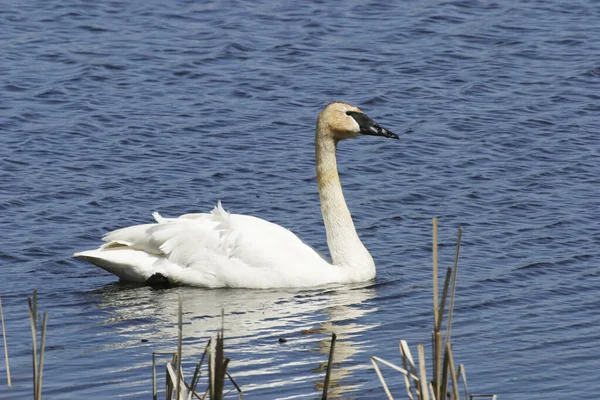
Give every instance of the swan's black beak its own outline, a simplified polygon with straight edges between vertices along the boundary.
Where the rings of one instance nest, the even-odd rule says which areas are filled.
[[[365,114],[360,112],[351,111],[347,111],[346,114],[352,117],[358,124],[360,128],[360,134],[365,135],[381,136],[389,138],[399,139],[399,136],[392,132],[387,130],[379,125]]]

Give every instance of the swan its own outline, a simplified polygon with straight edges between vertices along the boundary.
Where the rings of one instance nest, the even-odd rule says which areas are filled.
[[[278,225],[253,216],[232,214],[224,210],[220,201],[210,213],[185,214],[177,218],[165,218],[154,212],[155,223],[131,226],[110,232],[103,237],[104,244],[96,249],[75,253],[74,257],[90,262],[126,281],[150,283],[157,279],[166,281],[169,285],[184,285],[211,288],[227,287],[256,289],[317,286],[332,283],[364,282],[374,278],[376,274],[375,262],[359,238],[343,194],[336,163],[336,151],[338,141],[364,135],[379,136],[398,139],[397,135],[383,128],[356,107],[344,102],[332,102],[323,109],[317,119],[315,141],[317,181],[327,240],[332,262],[326,260],[289,230]]]

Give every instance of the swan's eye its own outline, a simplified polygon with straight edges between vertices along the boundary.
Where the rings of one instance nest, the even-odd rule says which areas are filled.
[[[351,111],[346,111],[346,115],[350,116],[351,115]]]

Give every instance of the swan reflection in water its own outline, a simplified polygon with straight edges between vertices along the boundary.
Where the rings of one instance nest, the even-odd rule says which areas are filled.
[[[364,351],[365,332],[379,325],[368,315],[378,309],[371,301],[376,295],[373,285],[362,284],[305,289],[251,290],[229,289],[202,290],[185,287],[161,290],[112,283],[102,289],[99,307],[107,309],[112,316],[105,323],[113,326],[111,334],[118,334],[127,348],[141,347],[148,352],[148,366],[151,359],[151,351],[171,351],[176,348],[178,296],[181,292],[183,303],[183,352],[184,366],[188,372],[192,364],[198,362],[209,338],[222,327],[221,313],[224,309],[225,343],[226,356],[232,358],[228,369],[245,392],[265,395],[265,391],[277,393],[285,387],[285,391],[307,390],[311,383],[315,390],[322,390],[332,331],[337,334],[334,362],[330,379],[330,398],[356,389],[355,382],[350,379],[355,371],[369,367],[367,354],[356,355]],[[142,339],[149,339],[149,344],[140,345]],[[287,340],[282,344],[278,343],[280,338]]]

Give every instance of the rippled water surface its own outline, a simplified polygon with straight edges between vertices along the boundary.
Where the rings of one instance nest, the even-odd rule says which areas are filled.
[[[0,363],[0,398],[27,398],[31,392],[30,330],[25,297],[38,288],[41,309],[50,312],[44,374],[44,399],[149,398],[151,394],[151,352],[175,349],[178,293],[183,294],[186,372],[197,360],[208,338],[220,325],[220,311],[224,308],[230,370],[249,398],[316,398],[322,385],[331,331],[339,335],[331,392],[343,398],[381,398],[385,395],[368,360],[372,354],[399,361],[397,339],[429,344],[431,325],[431,217],[440,216],[441,266],[452,264],[457,224],[464,227],[453,334],[456,361],[466,365],[470,387],[476,392],[494,392],[502,399],[596,398],[599,388],[600,198],[600,3],[591,1],[484,1],[358,2],[239,2],[235,1],[93,2],[52,1],[2,2],[0,9],[0,285],[14,386],[6,387],[4,362]],[[360,234],[378,264],[377,280],[353,287],[263,291],[178,288],[160,290],[123,284],[102,270],[71,258],[73,252],[95,247],[104,233],[126,225],[149,222],[154,210],[168,216],[210,210],[219,199],[230,212],[253,214],[290,228],[319,251],[327,252],[315,181],[313,143],[314,122],[320,109],[332,99],[354,103],[387,128],[402,134],[401,142],[366,136],[340,145],[339,162],[346,196]],[[404,392],[401,378],[386,370],[392,390],[400,399]]]

